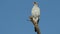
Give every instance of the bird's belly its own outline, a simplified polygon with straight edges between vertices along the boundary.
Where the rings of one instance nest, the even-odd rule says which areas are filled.
[[[39,16],[40,14],[41,13],[37,10],[33,10],[35,11],[32,11],[32,15],[35,16]]]

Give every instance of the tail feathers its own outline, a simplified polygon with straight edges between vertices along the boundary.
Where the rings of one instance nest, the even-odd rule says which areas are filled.
[[[35,31],[36,32],[37,32],[36,27],[34,27]]]

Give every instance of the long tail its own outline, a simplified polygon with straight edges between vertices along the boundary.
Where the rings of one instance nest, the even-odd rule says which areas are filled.
[[[35,31],[36,32],[37,32],[36,27],[34,27]]]

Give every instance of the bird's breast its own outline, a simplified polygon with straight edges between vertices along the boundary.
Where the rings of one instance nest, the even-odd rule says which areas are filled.
[[[39,16],[40,15],[40,11],[39,7],[33,7],[32,10],[32,15],[35,16]]]

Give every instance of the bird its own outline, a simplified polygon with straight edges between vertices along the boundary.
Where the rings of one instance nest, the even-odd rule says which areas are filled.
[[[38,24],[40,19],[40,9],[37,2],[33,2],[33,5],[31,13],[34,21]],[[36,33],[36,31],[37,31],[35,26],[34,28]]]

